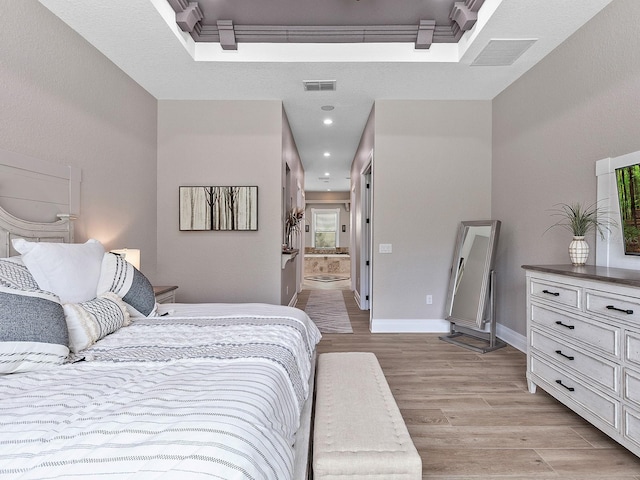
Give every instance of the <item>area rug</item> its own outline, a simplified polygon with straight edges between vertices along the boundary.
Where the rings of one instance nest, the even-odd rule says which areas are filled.
[[[343,294],[341,290],[311,290],[305,309],[305,311],[318,327],[321,333],[353,333],[344,301]]]
[[[306,281],[307,280],[325,282],[331,282],[343,280],[347,280],[349,277],[335,275],[325,274],[323,275],[319,275],[305,276]]]

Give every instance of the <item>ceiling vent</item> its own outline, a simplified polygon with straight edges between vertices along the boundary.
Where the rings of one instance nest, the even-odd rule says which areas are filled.
[[[314,80],[312,81],[303,81],[304,91],[336,91],[336,80]]]
[[[498,40],[492,39],[487,45],[479,54],[471,64],[473,66],[507,66],[511,65],[528,49],[538,40],[536,39],[528,39],[516,40],[502,39]]]

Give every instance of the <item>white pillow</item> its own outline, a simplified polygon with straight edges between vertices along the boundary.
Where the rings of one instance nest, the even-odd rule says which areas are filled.
[[[40,242],[29,242],[23,239],[13,239],[13,245],[15,250],[22,254],[22,260],[42,290],[52,292],[58,296],[62,303],[80,303],[95,298],[104,251],[104,247],[99,241],[92,239],[83,244],[48,243]]]

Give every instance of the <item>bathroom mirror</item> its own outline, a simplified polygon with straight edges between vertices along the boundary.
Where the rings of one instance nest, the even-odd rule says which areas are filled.
[[[457,236],[451,270],[446,304],[445,319],[451,322],[451,334],[447,337],[440,337],[445,340],[457,337],[461,335],[469,335],[488,341],[493,348],[495,341],[495,321],[493,313],[493,296],[494,292],[492,288],[494,260],[501,223],[497,220],[467,221],[461,222]],[[489,351],[483,347],[480,351]],[[456,341],[450,343],[460,343]]]

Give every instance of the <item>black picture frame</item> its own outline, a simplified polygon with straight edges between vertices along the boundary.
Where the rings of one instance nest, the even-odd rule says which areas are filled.
[[[179,186],[179,231],[258,231],[258,186]]]

